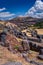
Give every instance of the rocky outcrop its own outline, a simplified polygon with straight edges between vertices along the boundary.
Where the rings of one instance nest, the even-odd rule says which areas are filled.
[[[42,54],[43,56],[43,49],[41,49],[39,53],[40,54]]]
[[[0,45],[1,45],[8,48],[8,49],[14,53],[17,46],[18,47],[20,45],[16,38],[16,37],[11,34],[7,33],[9,34],[3,33],[0,34],[1,38]]]
[[[25,51],[29,51],[30,49],[29,45],[28,40],[23,40],[21,44],[24,50]]]
[[[19,47],[19,51],[22,52],[28,52],[30,50],[30,46],[29,45],[28,40],[23,40],[21,43],[21,47]]]
[[[26,55],[28,54],[22,53],[23,58],[25,58],[25,60],[29,63],[33,65],[43,65],[43,63],[39,63],[35,61],[37,60],[33,60],[29,59],[30,58]]]
[[[42,60],[43,60],[43,55],[38,55],[38,58]]]
[[[39,59],[43,60],[43,49],[41,49],[38,56]]]
[[[14,29],[14,35],[19,38],[23,39],[27,39],[27,36],[25,32],[23,33],[20,31],[16,31],[18,30]]]

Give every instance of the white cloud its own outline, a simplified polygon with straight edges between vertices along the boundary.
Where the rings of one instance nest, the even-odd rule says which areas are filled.
[[[6,10],[6,8],[0,8],[0,12],[4,10]]]
[[[20,17],[26,17],[28,16],[22,15],[17,16]]]
[[[33,7],[28,10],[29,11],[25,13],[26,16],[30,16],[38,18],[43,18],[43,2],[40,0],[36,0],[36,1]]]
[[[0,17],[10,17],[16,15],[9,12],[1,12],[0,15]]]
[[[15,14],[13,13],[7,12],[2,12],[7,9],[6,8],[0,8],[0,20],[8,20],[14,18]]]

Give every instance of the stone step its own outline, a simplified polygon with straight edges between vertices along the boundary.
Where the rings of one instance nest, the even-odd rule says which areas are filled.
[[[42,42],[42,39],[41,38],[31,37],[26,38],[31,41],[38,42],[38,43]]]
[[[29,40],[30,49],[32,50],[39,51],[42,49],[43,49],[43,43],[39,43],[35,42]]]

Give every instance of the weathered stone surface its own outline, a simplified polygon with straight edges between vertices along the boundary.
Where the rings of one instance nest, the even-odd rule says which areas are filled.
[[[27,54],[26,53],[22,53],[23,59],[24,57],[26,61],[29,62],[30,62],[30,59],[29,59]]]
[[[1,38],[0,45],[1,45],[8,48],[8,50],[9,50],[14,53],[15,53],[15,47],[19,45],[19,43],[16,38],[16,37],[11,34],[7,33],[9,34],[7,34],[3,32],[3,33],[0,34]],[[17,51],[16,50],[16,52],[17,52]]]
[[[43,49],[41,49],[39,53],[39,54],[43,55]]]
[[[37,34],[38,41],[41,42],[42,42],[42,37],[41,36]]]
[[[43,63],[39,63],[34,61],[30,61],[31,64],[36,65],[43,65]]]
[[[3,42],[5,42],[5,39],[7,34],[5,32],[1,32],[3,33],[0,33],[0,40]]]
[[[24,53],[23,47],[21,46],[19,46],[18,51],[22,53],[23,51]]]
[[[42,60],[43,60],[43,55],[38,55],[38,58]]]
[[[22,39],[26,39],[27,37],[26,33],[24,32],[19,31],[15,29],[14,30],[14,35],[17,37]]]
[[[37,60],[34,61],[28,58],[27,54],[23,53],[22,55],[24,59],[25,57],[25,60],[29,63],[33,64],[34,65],[43,65],[43,63],[34,62]]]
[[[30,49],[35,51],[39,51],[39,53],[42,48],[43,50],[43,44],[41,43],[36,42],[32,41],[29,40]]]
[[[40,41],[41,43],[40,38],[34,37],[28,37],[27,39],[31,41],[40,43]]]
[[[23,65],[19,62],[9,62],[4,64],[2,65]]]
[[[25,51],[29,51],[30,49],[29,43],[28,40],[23,40],[21,44],[24,50]]]
[[[4,42],[0,42],[0,45],[5,46],[5,43]]]
[[[32,30],[31,32],[31,36],[34,37],[38,36],[37,35],[37,31],[36,30]]]
[[[30,49],[29,43],[28,40],[23,40],[21,43],[21,47],[20,45],[18,50],[21,52],[25,52],[24,53],[29,51]]]

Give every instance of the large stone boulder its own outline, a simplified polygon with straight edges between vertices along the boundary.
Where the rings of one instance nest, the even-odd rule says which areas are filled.
[[[26,52],[30,50],[30,48],[28,40],[24,40],[21,42],[22,50],[22,51],[26,51]],[[20,48],[19,50],[21,51]]]
[[[14,53],[16,48],[17,51],[18,49],[19,44],[20,45],[16,37],[11,34],[7,33],[9,34],[1,33],[1,40],[0,45],[1,45],[8,48],[8,49]]]
[[[31,61],[29,62],[33,65],[43,65],[43,63],[35,62],[36,61]]]
[[[39,55],[40,54],[42,54],[43,56],[43,49],[40,49]]]
[[[42,37],[41,36],[37,34],[37,39],[38,37],[39,42],[42,42]]]
[[[43,55],[38,55],[38,58],[42,60],[43,60]]]
[[[39,59],[43,60],[43,49],[40,49],[40,51],[38,57]]]
[[[3,33],[0,33],[0,41],[3,41],[3,43],[5,39],[7,34],[5,32],[1,32]]]
[[[32,30],[31,32],[31,36],[34,37],[38,36],[37,35],[37,31],[36,30]]]
[[[23,40],[21,44],[24,50],[25,51],[29,51],[30,49],[29,43],[28,40]]]
[[[18,50],[20,53],[24,52],[24,50],[22,46],[19,46]]]
[[[20,31],[14,30],[14,35],[17,37],[22,39],[26,39],[27,37],[26,38],[26,33],[24,31],[24,33]]]
[[[7,34],[8,33],[3,32],[1,33],[0,34],[0,45],[5,46],[6,45],[5,42]]]
[[[9,33],[6,37],[5,43],[6,41],[6,45],[9,44],[8,48],[10,51],[14,51],[16,49],[17,51],[20,44],[15,36],[14,36],[10,34]]]

